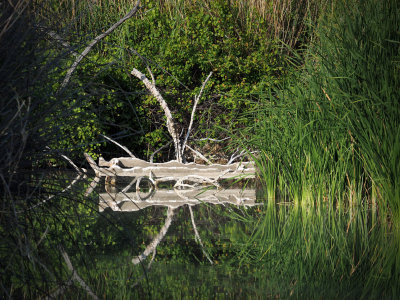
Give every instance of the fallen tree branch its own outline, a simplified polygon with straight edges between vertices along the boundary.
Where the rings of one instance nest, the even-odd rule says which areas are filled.
[[[179,135],[177,134],[176,129],[175,123],[170,110],[166,102],[156,87],[156,86],[151,83],[143,73],[134,68],[131,72],[131,74],[141,80],[145,86],[149,91],[156,99],[159,103],[162,108],[167,119],[167,127],[168,131],[172,138],[175,146],[175,152],[177,162],[182,162],[182,153],[179,139]]]
[[[168,143],[159,148],[155,151],[154,151],[150,157],[150,163],[153,163],[154,155],[157,153],[170,145],[172,141],[169,141]]]
[[[197,105],[202,95],[204,89],[208,81],[212,75],[212,72],[210,72],[206,79],[203,83],[200,91],[198,95],[196,97],[195,95],[195,100],[192,111],[189,125],[186,136],[183,143],[182,148],[182,152],[181,156],[183,157],[185,146],[190,135],[193,123],[194,117],[197,107]]]
[[[136,158],[128,148],[122,145],[109,137],[105,136],[107,135],[100,134],[101,136],[115,144],[121,148],[131,157]]]
[[[66,75],[61,85],[61,89],[62,89],[68,84],[73,73],[80,62],[89,52],[93,46],[97,44],[100,40],[107,36],[111,33],[119,26],[134,15],[137,11],[139,7],[140,1],[141,0],[138,0],[135,5],[133,9],[126,14],[126,15],[113,25],[105,32],[99,35],[92,40],[89,44],[82,52],[82,53],[77,56],[74,62],[68,70]]]
[[[186,144],[186,148],[188,148],[190,150],[198,156],[203,160],[209,164],[212,165],[212,162],[209,160],[202,154],[198,151],[194,149],[187,145]]]

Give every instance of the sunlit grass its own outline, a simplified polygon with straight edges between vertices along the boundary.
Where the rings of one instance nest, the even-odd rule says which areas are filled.
[[[336,1],[322,16],[316,29],[316,41],[308,48],[304,69],[286,83],[259,95],[261,108],[256,113],[258,122],[248,131],[254,133],[249,146],[261,149],[260,155],[255,157],[267,191],[265,217],[254,221],[258,228],[248,242],[248,247],[240,253],[240,261],[250,263],[260,261],[269,278],[282,280],[287,283],[286,295],[294,295],[311,297],[336,296],[373,298],[380,296],[395,298],[399,293],[400,238],[399,233],[400,134],[399,79],[400,8],[397,1]],[[287,206],[276,205],[279,201]]]

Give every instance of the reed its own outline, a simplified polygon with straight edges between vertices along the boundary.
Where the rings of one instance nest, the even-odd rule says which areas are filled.
[[[357,1],[338,1],[333,2],[320,18],[315,31],[316,40],[307,49],[305,67],[287,82],[260,95],[261,108],[257,113],[258,123],[252,129],[255,133],[250,145],[263,151],[258,159],[263,179],[267,188],[280,187],[285,199],[290,199],[290,210],[280,206],[276,211],[266,208],[266,215],[248,242],[247,252],[241,252],[241,258],[259,259],[271,275],[287,281],[287,295],[324,295],[329,292],[326,296],[369,297],[386,296],[394,299],[398,294],[400,250],[399,227],[399,182],[400,129],[399,84],[399,41],[400,7],[397,1],[382,2],[373,0]],[[259,247],[251,247],[255,241]]]

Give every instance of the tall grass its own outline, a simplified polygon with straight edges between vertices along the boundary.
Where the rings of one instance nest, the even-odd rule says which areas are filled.
[[[322,287],[331,286],[338,294],[350,297],[375,297],[379,295],[395,298],[399,293],[400,271],[399,198],[400,112],[399,101],[400,7],[398,1],[337,1],[333,2],[322,15],[315,30],[316,40],[307,50],[305,68],[286,83],[260,95],[261,108],[257,113],[258,122],[252,130],[255,134],[251,143],[263,151],[257,159],[268,191],[268,199],[279,193],[284,195],[284,201],[289,201],[289,212],[282,207],[275,210],[267,207],[265,219],[249,242],[259,245],[243,255],[266,262],[264,267],[300,288],[297,292],[303,293],[308,284]]]

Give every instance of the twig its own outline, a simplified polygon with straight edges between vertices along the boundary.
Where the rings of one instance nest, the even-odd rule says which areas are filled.
[[[193,123],[194,117],[197,107],[197,105],[202,95],[204,89],[208,81],[212,75],[212,72],[210,72],[210,73],[206,79],[203,83],[200,91],[198,95],[196,97],[195,95],[195,100],[192,111],[189,125],[186,136],[182,145],[182,152],[181,156],[183,157],[185,148],[185,146],[190,135]]]
[[[223,139],[204,138],[196,139],[191,139],[189,140],[200,141],[206,141],[221,142],[229,139],[232,137],[227,137]]]
[[[146,67],[148,71],[150,74],[152,80],[152,84],[155,86],[156,85],[154,76],[149,66],[147,65]]]
[[[172,141],[169,141],[168,143],[159,148],[155,151],[154,151],[150,157],[150,163],[153,163],[154,155],[157,153],[170,145]]]
[[[72,279],[76,280],[87,293],[94,299],[99,299],[92,291],[90,288],[78,274],[72,264],[70,260],[68,255],[62,247],[60,247],[60,251],[65,261],[68,268],[72,273]]]
[[[75,57],[79,55],[80,54],[73,49],[72,49],[71,45],[66,41],[58,34],[55,31],[51,30],[46,30],[46,28],[38,26],[40,27],[37,28],[43,32],[44,32],[55,41],[60,44],[65,48],[69,50],[74,57],[75,55]]]
[[[212,162],[209,160],[202,154],[198,151],[194,149],[187,145],[186,144],[186,148],[187,148],[193,152],[206,162],[211,165],[212,165]]]
[[[15,212],[19,214],[21,213],[25,213],[26,211],[26,210],[30,210],[34,209],[39,206],[49,201],[56,196],[56,194],[52,194],[54,195],[51,195],[47,198],[32,206],[25,210],[18,211]],[[61,191],[58,193],[61,194],[72,188],[73,185],[77,182],[78,182],[82,175],[80,174],[78,174],[72,182],[65,188]]]
[[[172,222],[172,221],[174,214],[174,208],[169,207],[167,213],[167,217],[165,222],[159,233],[157,235],[152,241],[146,248],[143,253],[138,256],[133,258],[132,261],[133,264],[136,265],[145,260],[148,255],[154,251],[165,236]]]
[[[79,174],[83,175],[81,174],[83,174],[81,169],[74,164],[74,162],[66,156],[62,154],[61,153],[61,157],[62,157],[70,163],[78,173]]]
[[[162,96],[159,92],[155,85],[152,84],[143,73],[134,68],[131,72],[131,74],[141,80],[149,91],[156,99],[159,103],[162,108],[167,119],[167,128],[173,140],[175,147],[175,153],[177,162],[182,162],[182,158],[181,153],[182,153],[178,134],[177,133],[175,127],[175,123],[170,110],[166,102]]]
[[[115,144],[121,148],[126,152],[128,153],[130,157],[135,158],[136,158],[128,148],[120,144],[114,140],[109,137],[105,136],[107,135],[99,134],[103,137]]]
[[[192,208],[189,204],[189,210],[191,217],[192,224],[195,234],[195,239],[200,245],[202,249],[203,254],[204,254],[210,263],[212,265],[213,265],[213,261],[211,260],[209,256],[206,252],[204,248],[204,246],[202,242],[199,234],[197,230],[197,226],[196,226],[192,209]]]
[[[126,14],[126,15],[113,25],[105,32],[99,35],[92,40],[88,46],[84,49],[82,53],[78,55],[74,62],[68,70],[66,75],[61,85],[61,89],[62,89],[67,85],[70,80],[72,74],[80,62],[89,52],[93,46],[97,44],[100,40],[107,36],[111,33],[119,26],[134,15],[137,11],[139,7],[140,1],[141,0],[138,0],[135,5],[133,9]]]

